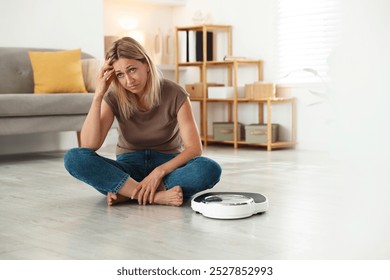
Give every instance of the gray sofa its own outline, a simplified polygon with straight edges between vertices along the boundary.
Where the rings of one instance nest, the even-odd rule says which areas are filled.
[[[49,49],[23,48],[18,48],[0,47],[0,137],[6,135],[16,135],[46,132],[73,131],[79,132],[90,107],[93,97],[93,93],[78,93],[34,94],[34,82],[32,68],[28,52],[29,50],[36,51],[54,51]],[[93,57],[86,53],[82,53],[82,59],[92,59]]]

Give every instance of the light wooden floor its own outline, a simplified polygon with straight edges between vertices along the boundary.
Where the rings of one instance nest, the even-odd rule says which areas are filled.
[[[365,195],[366,189],[354,188],[367,177],[356,172],[340,177],[340,165],[325,154],[292,150],[267,151],[248,148],[235,150],[230,147],[211,146],[205,150],[205,154],[222,164],[223,174],[221,182],[215,187],[214,191],[240,191],[259,192],[268,197],[271,206],[266,213],[239,220],[215,220],[206,218],[192,211],[188,203],[182,207],[123,205],[112,207],[106,207],[105,198],[88,186],[72,178],[63,167],[62,152],[45,153],[29,155],[0,157],[0,259],[244,259],[390,259],[389,209],[383,196]],[[101,151],[105,156],[113,157],[112,148]],[[360,196],[352,196],[350,192],[364,194]],[[379,206],[380,212],[375,211]]]

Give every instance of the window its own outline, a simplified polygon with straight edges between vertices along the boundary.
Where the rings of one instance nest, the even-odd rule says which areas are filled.
[[[303,83],[318,82],[322,79],[328,79],[328,60],[337,42],[337,37],[340,27],[340,8],[337,0],[278,0],[277,17],[277,48],[278,80],[282,83]]]

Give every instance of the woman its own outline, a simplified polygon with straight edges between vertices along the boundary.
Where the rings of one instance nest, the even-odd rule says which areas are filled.
[[[98,75],[95,94],[91,107],[82,128],[80,138],[82,147],[72,149],[67,152],[64,159],[65,165],[70,174],[92,186],[97,190],[107,196],[107,204],[111,205],[131,199],[137,199],[139,205],[154,204],[180,206],[184,201],[198,192],[211,188],[220,180],[221,168],[215,161],[201,156],[202,147],[198,130],[194,118],[188,94],[177,84],[161,77],[156,67],[142,46],[132,38],[126,37],[115,42],[106,55],[106,60]],[[115,160],[102,157],[95,152],[101,147],[113,122],[115,117],[119,124],[119,133]]]

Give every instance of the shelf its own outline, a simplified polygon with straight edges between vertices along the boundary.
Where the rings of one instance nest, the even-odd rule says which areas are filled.
[[[191,67],[195,66],[197,67],[201,67],[203,66],[203,62],[181,62],[177,64],[177,66],[182,67],[187,67],[191,66]]]
[[[190,62],[179,62],[178,65],[180,67],[195,66],[200,67],[204,65],[205,64],[207,66],[224,66],[238,64],[242,64],[240,65],[247,64],[260,64],[263,62],[260,60],[251,60],[247,59],[249,60],[236,60],[216,61],[207,61],[204,63],[202,61]]]
[[[205,29],[209,31],[231,31],[232,27],[233,26],[227,25],[220,25],[210,24],[207,24],[203,25],[197,25],[182,27],[177,27],[177,31],[201,31]]]
[[[255,64],[262,63],[262,61],[260,60],[242,59],[238,59],[240,60],[233,60],[215,61],[208,61],[205,63],[207,67],[208,66],[217,66],[232,65],[236,63],[237,64]]]
[[[295,147],[296,143],[295,141],[279,141],[271,143],[271,148],[286,148]],[[207,142],[210,143],[228,144],[230,145],[234,144],[234,141],[233,140],[229,141],[225,140],[215,140],[212,135],[207,137]],[[268,144],[266,143],[250,143],[240,140],[238,140],[237,143],[238,145],[243,146],[253,146],[264,147],[268,147]],[[201,140],[204,141],[204,139]]]
[[[239,98],[235,99],[233,98],[206,98],[206,100],[204,101],[211,102],[224,102],[231,103],[236,101],[239,103],[266,103],[269,101],[272,103],[284,103],[291,102],[295,99],[293,98],[271,98],[259,99]],[[203,98],[191,98],[192,101],[203,101]]]
[[[185,67],[199,67],[200,75],[199,81],[202,88],[201,94],[196,94],[203,97],[190,97],[191,101],[200,102],[200,129],[203,143],[205,147],[209,143],[220,143],[232,145],[236,148],[239,146],[251,146],[266,147],[269,152],[275,148],[283,148],[294,147],[296,144],[296,111],[294,98],[268,98],[260,99],[238,98],[238,87],[239,81],[238,79],[239,67],[244,66],[250,66],[256,68],[257,72],[257,78],[255,81],[263,81],[263,60],[247,59],[232,56],[232,26],[228,25],[207,25],[200,25],[180,27],[176,27],[176,42],[175,46],[176,56],[176,82],[179,82],[179,70]],[[239,119],[238,115],[239,105],[244,103],[257,103],[258,109],[257,119],[259,123],[264,123],[265,117],[264,117],[266,111],[267,122],[267,135],[272,135],[272,105],[276,103],[289,103],[291,106],[291,133],[288,140],[271,143],[271,137],[267,137],[267,143],[249,143],[238,140],[238,125]],[[208,135],[208,103],[227,103],[228,109],[228,113],[227,120],[233,123],[233,141],[219,141]],[[191,31],[199,31],[203,32],[203,45],[202,47],[203,61],[179,62],[179,32],[188,32]],[[227,80],[225,84],[227,86],[233,87],[234,91],[234,98],[208,98],[206,93],[208,85],[207,78],[207,71],[214,67],[224,67],[227,71]],[[226,32],[227,37],[226,46],[226,52],[224,55],[228,56],[229,60],[217,61],[207,61],[207,39],[206,32],[210,31],[221,32]]]

